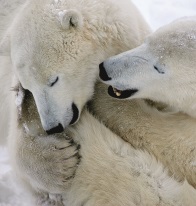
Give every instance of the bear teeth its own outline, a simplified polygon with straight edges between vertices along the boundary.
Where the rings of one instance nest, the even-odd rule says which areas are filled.
[[[120,97],[122,93],[120,92],[123,92],[115,88],[113,88],[113,90],[117,97]]]

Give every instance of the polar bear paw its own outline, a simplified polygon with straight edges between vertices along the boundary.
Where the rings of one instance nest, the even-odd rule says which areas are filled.
[[[40,138],[37,142],[40,147],[39,149],[41,152],[43,156],[42,160],[39,163],[40,166],[39,169],[43,170],[36,173],[39,175],[40,174],[42,175],[38,177],[41,181],[44,180],[44,184],[47,189],[46,191],[51,192],[55,191],[56,194],[60,194],[66,190],[70,185],[74,176],[80,162],[81,157],[79,153],[80,151],[80,147],[81,146],[76,143],[70,138],[66,136],[67,137],[59,137],[55,135],[54,137],[50,137],[50,136],[44,138]]]
[[[20,165],[19,169],[21,174],[24,173],[26,178],[27,176],[26,182],[31,185],[32,189],[37,193],[37,191],[43,191],[44,193],[55,194],[64,194],[71,185],[81,159],[79,152],[80,152],[80,146],[71,139],[64,134],[58,134],[51,136],[53,135],[38,137],[24,137],[25,141],[23,146],[20,148],[17,159],[21,162],[17,164]],[[47,201],[52,203],[47,205],[52,205],[54,201],[48,199]]]
[[[69,140],[62,143],[64,144],[56,145],[54,146],[53,151],[53,157],[57,160],[54,162],[58,164],[57,165],[53,165],[53,169],[55,166],[57,170],[58,168],[57,172],[61,172],[63,174],[62,178],[62,182],[66,182],[73,178],[75,174],[77,168],[79,164],[81,157],[79,153],[80,149],[80,145],[76,144],[72,139]]]

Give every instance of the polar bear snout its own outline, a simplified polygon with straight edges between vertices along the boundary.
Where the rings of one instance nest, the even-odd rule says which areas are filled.
[[[66,101],[65,102],[65,98],[60,98],[60,96],[56,95],[55,94],[50,92],[49,88],[48,91],[39,89],[41,90],[36,90],[32,92],[33,96],[41,122],[42,127],[47,134],[49,135],[63,132],[65,128],[72,124],[76,123],[79,118],[80,114],[78,107],[78,105],[74,103],[74,101],[70,99]]]
[[[73,102],[72,104],[72,115],[70,114],[69,116],[71,117],[71,121],[66,123],[65,122],[61,123],[60,121],[58,124],[57,118],[55,122],[48,121],[47,123],[49,124],[43,123],[45,125],[43,126],[47,134],[50,135],[58,133],[62,133],[67,126],[75,124],[78,121],[79,117],[79,111],[77,107]],[[51,121],[52,118],[51,117],[47,117],[45,118],[50,118]],[[45,121],[43,120],[42,120],[43,122]]]
[[[122,66],[123,64],[121,66],[121,60],[120,62],[118,58],[116,61],[115,57],[111,57],[111,58],[103,62],[99,65],[99,76],[102,81],[106,84],[109,85],[108,89],[108,93],[111,97],[119,99],[126,99],[131,97],[136,93],[138,92],[138,89],[134,88],[129,88],[123,81],[124,74]]]
[[[49,114],[43,119],[42,115],[41,117],[42,121],[44,130],[45,130],[48,135],[54,134],[57,133],[62,133],[67,126],[75,124],[78,121],[79,117],[79,110],[74,102],[72,105],[70,109],[70,112],[68,112],[62,116],[66,117],[64,120],[64,118],[61,120],[61,118],[59,119],[61,121],[58,121],[58,119],[58,118],[54,116]],[[68,120],[69,119],[71,120]]]
[[[40,113],[40,116],[43,128],[48,135],[51,135],[57,133],[62,133],[67,126],[75,124],[78,121],[79,117],[79,110],[75,104],[73,102],[69,112],[64,113],[62,117],[55,116],[55,114],[50,114],[46,115],[42,113]]]

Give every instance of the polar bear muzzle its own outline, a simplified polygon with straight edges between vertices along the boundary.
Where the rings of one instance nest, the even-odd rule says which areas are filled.
[[[72,111],[73,115],[72,119],[70,123],[70,125],[74,125],[72,124],[76,123],[79,118],[79,111],[76,105],[74,104],[76,103],[72,103]],[[45,132],[49,135],[57,133],[62,133],[64,130],[64,128],[60,122],[58,125],[58,126],[55,127],[50,129],[51,130],[48,130]]]
[[[109,86],[108,89],[108,94],[112,97],[120,99],[124,99],[128,98],[132,96],[137,92],[138,92],[138,89],[132,89],[120,90],[116,88],[112,87],[114,86]],[[104,66],[104,63],[101,63],[99,66],[99,75],[100,79],[104,82],[107,82],[106,84],[112,84],[112,78],[110,77],[109,76]],[[108,81],[109,81],[111,82],[108,83]]]

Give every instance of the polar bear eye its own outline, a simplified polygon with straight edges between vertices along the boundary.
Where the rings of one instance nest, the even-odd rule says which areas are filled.
[[[58,76],[50,85],[50,87],[52,87],[58,82],[59,78]]]
[[[154,69],[159,73],[164,74],[165,72],[161,69],[156,66],[154,66]]]

